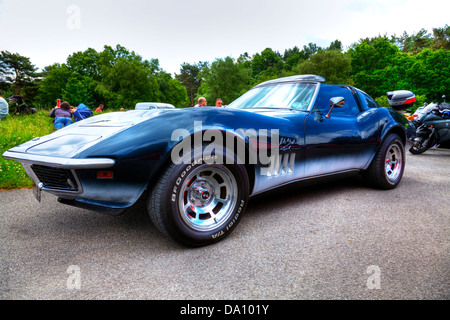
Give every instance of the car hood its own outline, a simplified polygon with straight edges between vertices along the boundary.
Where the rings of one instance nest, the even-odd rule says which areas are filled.
[[[95,116],[73,124],[44,137],[36,138],[28,142],[11,149],[10,152],[16,152],[34,154],[45,156],[68,158],[72,157],[95,144],[110,137],[115,134],[164,113],[177,111],[171,109],[159,110],[135,111],[109,113]]]

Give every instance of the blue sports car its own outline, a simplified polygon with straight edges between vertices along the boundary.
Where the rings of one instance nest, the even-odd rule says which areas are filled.
[[[136,110],[99,115],[76,123],[45,137],[37,138],[3,153],[4,158],[21,162],[30,178],[36,183],[35,194],[39,200],[41,190],[57,196],[60,203],[113,214],[120,214],[141,199],[145,199],[150,217],[160,231],[179,243],[189,246],[204,246],[224,239],[237,225],[245,210],[249,197],[295,182],[335,176],[348,173],[360,173],[376,188],[391,189],[397,187],[401,181],[405,166],[405,148],[408,120],[394,109],[381,107],[363,91],[348,85],[327,85],[323,77],[312,75],[302,75],[273,80],[260,84],[224,108],[206,107],[175,109]]]

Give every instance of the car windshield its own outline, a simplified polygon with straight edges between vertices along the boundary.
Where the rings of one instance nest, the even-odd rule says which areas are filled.
[[[280,84],[265,85],[254,88],[236,100],[228,106],[229,108],[248,109],[264,108],[275,109],[286,109],[307,110],[310,104],[316,88],[318,84],[312,83],[278,83]]]

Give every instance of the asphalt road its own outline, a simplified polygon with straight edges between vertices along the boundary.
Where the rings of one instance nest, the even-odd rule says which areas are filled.
[[[243,219],[232,235],[216,245],[198,249],[186,249],[160,235],[144,211],[134,210],[123,216],[113,217],[59,204],[53,196],[44,193],[41,205],[34,198],[31,190],[0,192],[0,299],[16,300],[27,299],[141,299],[154,300],[255,299],[296,300],[339,299],[449,299],[450,189],[450,150],[433,149],[422,155],[415,156],[408,153],[406,171],[401,185],[393,191],[380,191],[369,188],[357,177],[319,185],[299,188],[254,199],[250,203]]]

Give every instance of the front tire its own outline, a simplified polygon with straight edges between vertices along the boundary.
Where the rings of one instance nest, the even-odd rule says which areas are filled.
[[[404,145],[400,137],[395,134],[390,134],[383,142],[365,175],[366,178],[371,185],[377,188],[387,190],[396,188],[400,183],[402,179],[405,166],[405,150]]]
[[[409,150],[409,152],[416,155],[421,154],[428,150],[436,144],[436,138],[433,134],[433,136],[424,147],[420,142],[414,142],[414,143]]]
[[[195,160],[194,155],[198,154],[193,150],[188,157],[188,161],[184,161],[180,164],[170,164],[151,192],[148,202],[148,209],[151,219],[156,227],[163,233],[178,243],[191,247],[205,246],[222,240],[230,234],[239,222],[247,204],[249,193],[249,183],[245,165],[237,164],[234,154],[229,155],[224,152],[223,158],[225,163],[234,163],[230,165],[214,163],[207,161],[201,156]],[[233,161],[225,161],[231,156]]]

